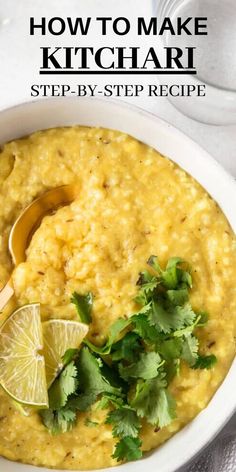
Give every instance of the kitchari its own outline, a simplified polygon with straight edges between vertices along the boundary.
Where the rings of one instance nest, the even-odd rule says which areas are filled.
[[[220,208],[195,180],[171,161],[137,140],[117,131],[76,126],[39,132],[4,145],[0,155],[0,289],[13,271],[8,250],[8,236],[14,221],[27,205],[49,189],[66,184],[74,184],[78,194],[73,202],[44,217],[27,250],[26,260],[13,269],[14,296],[1,313],[0,342],[0,455],[14,461],[60,469],[92,469],[113,466],[125,461],[139,459],[145,452],[157,447],[195,417],[208,403],[227,373],[235,354],[235,330],[236,296],[234,283],[236,276],[236,243],[234,234]]]

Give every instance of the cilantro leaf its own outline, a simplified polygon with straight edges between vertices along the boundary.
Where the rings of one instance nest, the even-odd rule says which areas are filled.
[[[130,436],[131,437],[137,437],[141,426],[140,421],[135,410],[128,407],[122,407],[110,412],[106,419],[106,423],[113,425],[113,436],[122,437]]]
[[[104,393],[103,392],[102,397],[97,406],[98,409],[106,409],[111,405],[115,408],[119,408],[123,406],[124,404],[124,402],[122,398],[108,393]]]
[[[183,337],[188,335],[192,334],[195,328],[203,325],[199,324],[201,317],[201,315],[197,315],[199,316],[193,321],[193,323],[186,326],[173,332],[172,335],[177,338],[182,338],[183,340]]]
[[[167,385],[171,384],[170,383],[176,375],[179,375],[180,369],[180,360],[178,357],[177,359],[173,359],[165,362],[165,369]]]
[[[78,355],[79,351],[78,349],[74,348],[69,348],[62,357],[63,364],[66,365],[68,364]]]
[[[161,427],[168,425],[175,417],[175,403],[173,399],[169,393],[165,388],[167,383],[163,373],[162,376],[152,379],[144,381],[138,381],[136,388],[135,396],[131,403],[132,408],[134,408],[137,412],[138,416],[146,418],[148,422],[154,425]]]
[[[147,315],[143,313],[139,313],[134,315],[131,317],[134,326],[133,331],[139,335],[145,342],[150,343],[154,343],[159,335],[159,334],[155,327],[150,324],[149,320]]]
[[[167,264],[166,269],[167,270],[163,271],[161,276],[163,284],[167,289],[175,289],[188,287],[191,288],[192,286],[192,278],[189,272],[184,270],[180,267],[185,261],[182,259],[178,257],[172,257],[174,258],[170,258]]]
[[[71,302],[72,303],[74,304],[76,308],[81,321],[82,322],[88,324],[92,322],[91,314],[93,302],[93,294],[90,292],[84,295],[82,295],[76,292],[72,293]]]
[[[112,345],[117,339],[120,335],[131,323],[131,319],[129,319],[119,318],[111,327],[109,333],[108,341],[107,342],[105,351],[108,353],[107,350],[110,352],[110,349]]]
[[[165,288],[166,287],[168,289],[176,289],[178,285],[179,279],[178,281],[178,276],[177,267],[174,265],[162,272],[162,282]]]
[[[125,460],[127,461],[131,461],[140,459],[142,456],[142,452],[140,448],[142,444],[142,441],[137,437],[135,438],[127,436],[123,438],[116,444],[114,453],[113,453],[112,457],[117,459],[119,461]]]
[[[209,317],[208,313],[204,311],[199,311],[201,312],[197,312],[198,321],[197,326],[200,327],[201,327],[205,326],[208,321]]]
[[[181,283],[182,287],[192,288],[192,279],[191,274],[187,271],[182,271],[181,274]]]
[[[118,399],[122,399],[122,393],[120,385],[116,386],[114,384],[117,379],[113,371],[108,367],[103,364],[102,360],[91,353],[87,347],[81,348],[80,354],[76,362],[78,373],[78,378],[80,379],[79,388],[76,396],[69,398],[67,405],[72,409],[77,409],[81,411],[86,411],[96,402],[97,398],[100,394],[106,394]]]
[[[74,411],[67,408],[61,408],[61,409],[54,411],[52,409],[42,410],[39,413],[42,419],[43,423],[47,428],[53,435],[64,433],[72,429],[76,419],[76,414]]]
[[[170,315],[164,306],[164,301],[160,299],[158,300],[153,300],[152,305],[152,309],[148,317],[151,325],[155,326],[158,330],[159,332],[168,333],[170,332],[173,327],[173,321],[170,316]]]
[[[188,291],[186,288],[180,288],[182,289],[174,290],[167,290],[166,294],[167,296],[167,297],[172,304],[176,306],[180,306],[184,304],[188,301],[189,298]]]
[[[216,356],[212,354],[212,355],[205,356],[199,355],[194,365],[192,365],[192,368],[195,369],[210,369],[216,364],[217,360]]]
[[[157,273],[157,274],[161,275],[162,274],[162,270],[159,263],[157,256],[153,255],[151,255],[147,261],[147,264],[154,269]]]
[[[77,370],[74,362],[70,362],[64,369],[61,373],[59,377],[54,381],[49,391],[49,406],[52,410],[56,410],[66,405],[68,398],[71,394],[75,393],[78,385],[77,374]]]
[[[109,332],[107,341],[105,345],[101,347],[97,346],[86,340],[83,342],[94,352],[101,355],[106,355],[110,354],[112,346],[115,341],[118,341],[118,339],[121,334],[132,322],[131,318],[129,319],[120,318],[112,325]]]
[[[183,346],[183,340],[180,338],[172,338],[174,339],[169,339],[161,342],[157,344],[157,351],[162,355],[165,360],[169,361],[174,359],[178,359],[181,355]]]
[[[157,409],[158,420],[158,424],[161,429],[165,426],[169,425],[172,421],[172,420],[176,418],[176,410],[175,412],[176,405],[175,401],[171,394],[165,389],[160,389],[159,393]]]
[[[178,266],[185,262],[182,258],[178,257],[171,257],[168,261],[166,267],[166,269],[167,271],[173,268],[177,268],[177,266]]]
[[[72,429],[73,426],[76,419],[76,411],[68,406],[68,400],[70,396],[76,392],[78,385],[77,374],[77,370],[74,362],[70,362],[64,369],[59,376],[53,383],[49,390],[49,409],[40,411],[39,413],[45,426],[47,427],[52,434],[56,434],[63,433]]]
[[[82,412],[85,412],[96,402],[97,398],[97,393],[95,392],[87,392],[86,394],[84,393],[78,393],[78,395],[74,396],[71,397],[68,401],[66,405],[69,409],[74,410],[78,410]]]
[[[113,394],[121,397],[121,389],[111,385],[105,376],[102,371],[102,363],[101,359],[97,359],[89,350],[87,347],[81,349],[79,357],[76,364],[78,371],[78,377],[80,380],[80,391],[78,395],[77,404],[81,403],[87,407],[95,401],[98,395],[104,392]]]
[[[85,426],[90,427],[95,427],[99,425],[99,423],[88,418],[86,418],[85,423],[84,422]]]
[[[140,342],[140,337],[134,332],[128,332],[122,339],[114,344],[113,344],[112,348],[111,357],[113,361],[125,360],[130,361],[134,361],[137,355],[143,348]]]
[[[145,286],[147,291],[149,291],[149,289],[153,290],[153,283],[155,287],[157,283],[157,278],[151,274],[150,273],[148,270],[144,270],[146,271],[140,272],[138,280],[136,284],[141,286]],[[149,286],[150,283],[150,288]]]
[[[135,395],[131,403],[131,407],[136,410],[137,414],[142,418],[146,418],[149,423],[154,424],[158,424],[157,404],[158,400],[158,396],[160,389],[166,387],[166,381],[163,375],[162,377],[148,380],[147,381],[141,380],[137,382]]]
[[[167,334],[174,330],[178,330],[186,326],[193,324],[196,317],[196,315],[193,311],[189,302],[182,306],[178,306],[168,305],[163,298],[159,297],[158,300],[153,300],[152,305],[152,309],[149,315],[150,324],[155,326],[160,332]]]
[[[183,346],[182,351],[181,358],[185,360],[190,366],[194,365],[198,357],[198,350],[199,344],[198,339],[190,334],[191,335],[184,336]]]
[[[140,304],[141,306],[145,306],[150,300],[156,288],[159,283],[159,281],[156,277],[152,275],[146,270],[139,274],[139,278],[137,282],[137,285],[141,286],[140,290],[135,298],[136,303]]]
[[[138,361],[128,366],[125,366],[121,363],[119,366],[119,372],[121,376],[125,381],[129,381],[132,378],[152,379],[157,376],[157,371],[163,364],[161,358],[157,352],[146,352],[141,354]]]
[[[176,328],[178,329],[182,327],[189,326],[190,326],[194,323],[197,317],[196,313],[193,310],[190,303],[187,303],[182,306],[180,306],[174,307],[172,313],[175,314],[175,312],[180,319],[180,326]],[[175,330],[175,325],[174,328]]]
[[[180,288],[179,285],[191,287],[192,285],[192,281],[190,273],[184,270],[180,267],[185,261],[181,258],[177,257],[173,257],[168,260],[165,270],[162,270],[157,257],[153,255],[148,259],[147,264],[149,265],[156,271],[160,279],[160,282],[168,289],[175,289]]]

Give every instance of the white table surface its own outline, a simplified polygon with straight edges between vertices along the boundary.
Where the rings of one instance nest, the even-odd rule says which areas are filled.
[[[61,38],[47,36],[46,38],[29,36],[29,17],[34,15],[37,19],[44,15],[49,18],[53,16],[126,16],[132,20],[136,16],[151,15],[152,9],[152,0],[87,0],[0,0],[0,62],[1,66],[0,83],[0,110],[21,102],[31,100],[30,93],[30,87],[32,83],[79,83],[77,78],[71,77],[65,81],[65,77],[39,77],[38,72],[40,61],[40,46],[67,45],[78,45],[75,40],[65,35]],[[201,145],[231,173],[236,177],[236,126],[212,126],[197,122],[183,115],[169,103],[166,98],[139,97],[135,98],[123,99],[131,102],[161,117],[183,131]],[[108,83],[147,83],[151,79],[140,76],[123,77],[118,75],[114,80],[112,77],[100,76],[95,80],[90,76],[85,76],[82,80],[80,76],[80,83],[88,84],[95,83],[101,85]],[[103,46],[126,44],[137,45],[137,37],[130,37],[124,40],[118,39],[113,35],[109,35],[104,42]],[[98,47],[99,39],[96,35],[94,46]],[[236,417],[231,422],[231,429],[233,424],[236,430]],[[152,40],[146,39],[152,47]]]

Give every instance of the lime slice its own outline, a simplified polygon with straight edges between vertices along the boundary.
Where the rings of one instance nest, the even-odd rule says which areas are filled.
[[[62,359],[63,356],[68,349],[78,349],[82,341],[87,334],[89,329],[87,325],[76,321],[52,319],[43,323],[43,342],[44,346],[43,353],[46,365],[46,372],[47,386],[49,388],[64,366]]]
[[[22,404],[18,402],[13,399],[11,400],[14,407],[22,415],[27,417],[32,415],[35,411],[38,411],[38,409],[33,407],[30,407],[26,405]]]
[[[48,407],[48,398],[45,369],[45,362],[44,357],[39,353],[42,351],[43,343],[42,328],[40,314],[40,305],[36,303],[23,306],[15,311],[5,322],[0,328],[0,383],[6,392],[15,400],[20,403],[40,407]]]

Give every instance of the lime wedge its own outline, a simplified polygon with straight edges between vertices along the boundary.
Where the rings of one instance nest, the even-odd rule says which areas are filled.
[[[13,399],[22,404],[36,406],[40,408],[48,406],[48,398],[45,368],[45,361],[43,356],[40,352],[43,347],[43,341],[42,328],[40,314],[40,305],[36,303],[23,306],[15,311],[3,324],[0,328],[0,383],[3,388]]]
[[[63,356],[68,349],[78,349],[82,341],[87,334],[89,329],[87,325],[76,321],[53,319],[42,323],[43,331],[43,342],[44,346],[43,353],[46,365],[46,372],[47,386],[49,388],[64,366],[62,359]]]
[[[22,404],[18,402],[13,399],[12,398],[12,403],[15,409],[22,415],[27,417],[32,415],[35,411],[38,411],[37,406],[36,408],[34,407],[28,406],[24,404]]]

